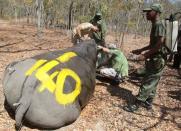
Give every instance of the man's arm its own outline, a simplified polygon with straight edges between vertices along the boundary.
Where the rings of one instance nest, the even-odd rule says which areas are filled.
[[[103,45],[105,45],[105,38],[107,30],[107,28],[105,22],[103,21],[101,25],[101,30],[102,36],[101,34],[102,39],[101,37]]]
[[[111,58],[112,59],[114,57],[115,57],[112,53],[112,56],[104,62],[97,67],[97,68],[101,68],[100,67],[108,64]],[[111,51],[109,49],[102,46],[98,46],[98,49],[100,49],[105,52],[107,53],[111,53]]]
[[[110,53],[110,50],[107,48],[102,46],[98,46],[98,49],[101,49],[105,52]]]
[[[144,47],[140,49],[141,51],[142,52],[150,49],[151,48],[150,43],[149,45]]]
[[[140,54],[144,51],[151,49],[150,48],[150,43],[149,45],[144,47],[140,49],[133,50],[132,53],[135,54],[139,55]]]
[[[150,48],[150,50],[148,50],[148,51],[144,53],[139,55],[138,58],[140,60],[144,60],[148,58],[153,54],[157,52],[158,52],[158,51],[161,47],[163,44],[165,40],[164,41],[165,38],[161,36],[160,36],[156,45],[154,48]]]

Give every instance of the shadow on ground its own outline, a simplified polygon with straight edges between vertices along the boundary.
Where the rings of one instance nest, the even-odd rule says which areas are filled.
[[[181,89],[173,91],[168,91],[168,96],[174,99],[181,101]]]
[[[122,82],[121,82],[118,84],[113,84],[113,81],[111,79],[102,77],[96,77],[96,79],[97,79],[102,83],[97,83],[97,85],[100,85],[106,87],[108,92],[112,95],[110,96],[115,96],[119,98],[119,99],[123,99],[124,100],[128,103],[132,103],[135,99],[135,97],[133,96],[131,91],[124,88],[121,88],[120,86]]]

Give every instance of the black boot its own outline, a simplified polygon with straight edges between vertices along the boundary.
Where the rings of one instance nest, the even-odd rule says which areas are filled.
[[[145,102],[140,101],[139,105],[147,109],[147,110],[151,110],[152,108],[152,106],[153,98],[147,98]]]
[[[153,98],[148,98],[145,102],[145,107],[147,110],[151,110],[152,108],[152,106]]]
[[[180,60],[179,55],[178,53],[174,55],[174,59],[173,66],[171,66],[175,69],[179,69],[180,64]]]
[[[122,81],[121,76],[120,78],[119,73],[117,73],[113,80],[112,80],[110,84],[112,85],[116,85],[115,86],[120,84]]]
[[[134,112],[138,110],[140,103],[140,101],[136,100],[135,103],[131,104],[127,104],[129,105],[123,107],[124,110],[130,112]]]
[[[113,79],[110,83],[111,85],[116,86],[120,84],[120,81],[116,79],[114,81]]]

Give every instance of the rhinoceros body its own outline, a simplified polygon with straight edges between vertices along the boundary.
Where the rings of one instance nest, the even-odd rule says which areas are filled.
[[[77,119],[80,113],[82,108],[87,104],[91,97],[94,91],[95,83],[95,74],[96,52],[96,46],[94,42],[90,40],[82,43],[82,44],[63,50],[49,52],[20,61],[9,64],[6,69],[4,75],[3,84],[5,99],[8,105],[15,111],[15,115],[16,125],[18,127],[20,126],[23,118],[29,123],[34,126],[47,129],[55,129],[71,123]]]

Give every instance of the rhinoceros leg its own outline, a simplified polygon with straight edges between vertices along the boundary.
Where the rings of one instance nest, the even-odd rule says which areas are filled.
[[[37,85],[36,78],[32,76],[28,76],[30,77],[27,77],[25,84],[23,85],[24,87],[22,93],[22,95],[18,103],[13,104],[16,106],[17,106],[15,117],[16,124],[15,125],[17,129],[20,128],[21,128],[22,120],[31,103],[32,96],[36,86]]]

